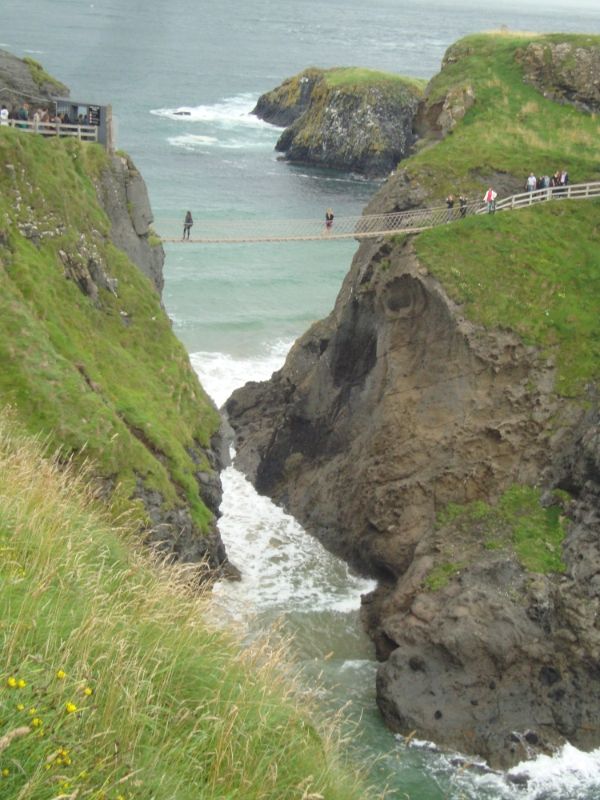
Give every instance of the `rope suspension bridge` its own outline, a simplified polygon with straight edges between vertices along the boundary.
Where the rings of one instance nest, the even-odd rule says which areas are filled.
[[[365,239],[404,233],[416,233],[471,216],[489,212],[487,204],[479,201],[460,207],[436,207],[384,214],[340,217],[336,216],[331,228],[327,229],[322,221],[314,219],[281,219],[215,220],[205,219],[194,223],[193,236],[184,240],[180,237],[161,236],[162,243],[199,244],[224,244],[311,241],[331,241],[347,239]],[[496,202],[494,211],[499,212],[524,208],[547,201],[600,197],[600,182],[593,182],[545,188],[510,196]],[[176,225],[180,231],[184,221],[170,219],[158,220],[159,226],[172,231]]]

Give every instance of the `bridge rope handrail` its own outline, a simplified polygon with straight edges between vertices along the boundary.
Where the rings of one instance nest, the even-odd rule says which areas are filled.
[[[314,219],[284,219],[212,220],[205,218],[194,225],[189,243],[223,244],[321,240],[325,241],[373,238],[398,233],[414,233],[456,221],[468,216],[486,213],[488,209],[486,202],[479,200],[469,202],[461,207],[436,206],[382,214],[336,217],[330,230],[325,228],[324,222]],[[600,181],[545,188],[513,195],[495,202],[495,212],[519,209],[555,199],[587,199],[600,196]],[[174,224],[180,231],[183,222],[163,219],[158,221],[172,228]],[[162,242],[182,242],[181,236],[163,237]]]

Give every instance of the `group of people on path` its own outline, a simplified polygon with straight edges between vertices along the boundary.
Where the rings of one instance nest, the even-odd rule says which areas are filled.
[[[489,187],[484,195],[483,200],[487,207],[488,213],[494,213],[497,194],[493,188]],[[449,194],[446,199],[446,205],[448,209],[447,223],[457,218],[454,208],[457,200],[453,194]],[[458,198],[459,208],[459,217],[462,218],[466,217],[468,212],[468,198],[461,193]]]
[[[566,187],[569,183],[569,175],[566,169],[558,170],[551,176],[545,175],[538,177],[532,172],[528,176],[525,187],[527,192],[533,192],[542,189],[560,187]]]
[[[446,205],[448,209],[448,222],[455,218],[455,215],[453,210],[457,199],[453,194],[449,194],[446,199]],[[462,219],[467,215],[468,199],[461,193],[458,198],[459,208],[459,214]]]

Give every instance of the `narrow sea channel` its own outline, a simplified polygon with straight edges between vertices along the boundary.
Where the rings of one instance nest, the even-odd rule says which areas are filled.
[[[224,492],[219,527],[231,560],[243,570],[241,582],[219,582],[214,591],[218,618],[236,624],[249,642],[271,628],[289,641],[290,657],[299,668],[300,682],[317,695],[318,705],[325,716],[341,712],[342,727],[348,735],[350,755],[356,764],[367,767],[371,784],[395,800],[597,800],[600,789],[600,749],[587,755],[569,746],[552,759],[542,758],[511,770],[511,776],[526,773],[531,777],[527,788],[518,788],[502,774],[486,773],[476,766],[464,767],[470,761],[456,753],[442,752],[430,743],[413,739],[409,744],[386,729],[375,705],[375,663],[373,649],[359,621],[360,596],[376,584],[352,574],[344,563],[324,549],[316,539],[305,532],[298,522],[256,491],[239,471],[230,466],[221,473]],[[282,364],[287,347],[282,343],[260,359],[220,358],[208,353],[196,353],[191,359],[205,388],[220,406],[237,386],[249,380],[265,379]]]

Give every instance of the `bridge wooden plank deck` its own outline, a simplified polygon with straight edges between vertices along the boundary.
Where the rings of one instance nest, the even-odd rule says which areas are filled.
[[[171,236],[160,237],[164,243],[183,244],[233,244],[319,241],[323,242],[350,239],[360,240],[404,233],[417,233],[441,225],[455,222],[467,216],[487,213],[487,205],[482,202],[468,204],[463,208],[434,207],[387,214],[335,218],[332,229],[327,230],[323,223],[316,220],[282,219],[215,221],[205,220],[195,224],[196,232],[189,240]],[[550,201],[585,199],[600,197],[600,182],[594,182],[540,189],[511,196],[496,202],[495,212],[515,210]],[[165,226],[182,228],[182,222],[171,220],[162,220]]]

